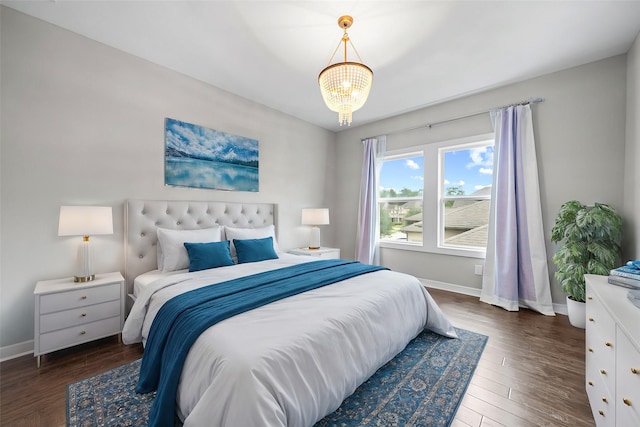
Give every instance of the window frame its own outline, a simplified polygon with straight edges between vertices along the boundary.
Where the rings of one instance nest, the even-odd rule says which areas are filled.
[[[445,197],[442,193],[444,176],[444,157],[440,154],[455,149],[466,149],[486,145],[485,142],[494,140],[494,133],[487,133],[461,138],[448,140],[397,149],[389,150],[385,153],[383,162],[421,154],[423,158],[423,192],[422,196],[423,206],[423,224],[422,243],[392,241],[380,239],[380,247],[385,248],[451,255],[472,258],[485,258],[486,248],[463,247],[443,244],[444,229],[443,225],[444,217],[443,207]],[[385,201],[389,201],[389,198],[378,198],[378,210]],[[465,198],[478,199],[478,196],[457,196],[458,199]]]

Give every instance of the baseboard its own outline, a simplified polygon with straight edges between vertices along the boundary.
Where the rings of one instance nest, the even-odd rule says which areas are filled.
[[[34,341],[31,340],[23,342],[2,347],[0,347],[0,362],[7,360],[13,359],[24,355],[33,354],[34,350]]]
[[[466,295],[474,296],[479,298],[481,294],[481,290],[477,288],[443,282],[436,281],[427,279],[419,278],[421,282],[425,287],[443,290]],[[553,303],[553,309],[556,314],[567,315],[568,313],[566,304],[559,304]]]
[[[473,296],[480,297],[481,291],[480,289],[470,287],[466,286],[436,281],[428,279],[419,278],[419,279],[425,287],[443,290],[461,294]]]

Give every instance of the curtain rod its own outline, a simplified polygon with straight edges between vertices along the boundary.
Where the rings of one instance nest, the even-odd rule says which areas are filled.
[[[526,105],[544,102],[545,98],[537,98],[531,98],[527,100],[502,106],[496,107],[491,109],[469,114],[459,116],[451,118],[429,123],[415,127],[402,129],[387,133],[387,135],[391,134],[395,134],[408,132],[424,128],[430,128],[433,126],[458,120],[477,116],[489,113],[494,110],[511,107],[511,106]],[[368,137],[363,139],[375,138],[376,137]]]

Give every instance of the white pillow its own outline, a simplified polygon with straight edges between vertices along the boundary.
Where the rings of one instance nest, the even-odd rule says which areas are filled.
[[[273,246],[276,253],[278,253],[278,246],[275,235],[275,228],[273,224],[265,227],[253,228],[237,228],[225,226],[224,228],[227,240],[231,241],[231,257],[237,257],[235,247],[233,244],[233,239],[243,240],[250,239],[258,239],[272,237],[273,239]]]
[[[178,230],[157,228],[158,246],[157,254],[158,256],[158,269],[164,272],[189,268],[189,261],[188,254],[184,246],[184,242],[197,243],[217,242],[221,241],[221,227],[217,226],[212,228],[192,230]]]

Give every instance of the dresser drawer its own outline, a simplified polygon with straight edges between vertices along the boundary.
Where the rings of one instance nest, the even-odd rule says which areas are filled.
[[[593,358],[593,355],[588,353],[586,357],[587,366],[586,373],[586,389],[589,400],[591,404],[592,413],[597,426],[599,427],[608,426],[615,426],[615,420],[616,416],[614,395],[606,388],[604,379],[596,366],[590,362],[590,358]]]
[[[109,285],[93,287],[41,295],[40,298],[40,314],[43,314],[91,305],[114,300],[120,300],[121,296],[121,283],[115,283]]]
[[[587,316],[585,342],[587,371],[594,373],[601,378],[608,392],[608,396],[615,396],[615,365],[616,343],[616,326],[614,321],[602,305],[597,299],[591,299],[587,298],[586,315]]]
[[[40,336],[40,345],[39,352],[42,354],[100,338],[120,333],[120,316],[109,318],[94,322],[46,333]]]
[[[71,327],[93,322],[111,317],[120,316],[121,305],[119,300],[115,300],[104,303],[98,304],[62,311],[46,314],[40,316],[40,333],[45,333],[57,330]]]
[[[625,334],[618,330],[617,343],[618,341],[616,370],[618,392],[616,400],[616,408],[618,421],[618,425],[623,426],[640,426],[640,352],[633,345]]]

